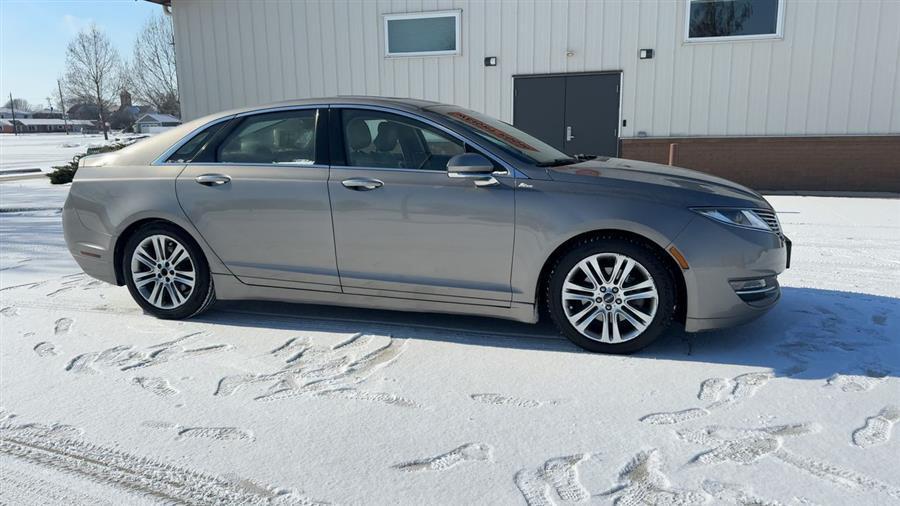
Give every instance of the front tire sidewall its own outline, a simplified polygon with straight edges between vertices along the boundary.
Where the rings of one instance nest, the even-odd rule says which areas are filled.
[[[596,352],[618,354],[632,353],[645,347],[659,337],[671,324],[675,308],[675,290],[671,275],[660,256],[647,246],[640,243],[618,238],[598,238],[582,242],[560,258],[550,274],[546,296],[549,311],[554,322],[562,334],[577,345],[589,351]],[[659,297],[656,314],[644,332],[631,340],[620,343],[603,343],[584,336],[568,322],[563,304],[562,290],[567,274],[580,262],[585,258],[599,253],[618,253],[629,257],[642,264],[653,279]]]
[[[191,317],[203,310],[211,298],[212,284],[208,266],[205,257],[196,242],[189,236],[177,228],[163,224],[154,224],[143,227],[129,238],[123,251],[122,270],[130,293],[136,302],[148,313],[163,319],[182,319]],[[181,243],[186,250],[195,268],[196,279],[194,289],[186,302],[177,308],[163,309],[153,305],[142,296],[135,285],[130,265],[133,252],[144,239],[153,235],[167,235]]]

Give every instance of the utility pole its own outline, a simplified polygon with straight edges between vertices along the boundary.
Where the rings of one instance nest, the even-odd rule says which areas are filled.
[[[64,120],[65,130],[66,135],[69,135],[69,130],[67,118],[68,115],[65,107],[61,85],[61,80],[57,79],[58,88],[60,104],[62,115]]]
[[[14,135],[18,135],[18,127],[15,121],[16,117],[15,116],[15,103],[12,97],[12,95],[10,92],[10,104],[12,116],[11,120],[12,120],[13,127],[14,131]]]

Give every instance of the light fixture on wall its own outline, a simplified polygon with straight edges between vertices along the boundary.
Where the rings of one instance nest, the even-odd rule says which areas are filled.
[[[492,67],[497,66],[497,57],[495,56],[491,56],[489,57],[485,57],[484,60],[484,66],[488,67]]]
[[[644,59],[652,59],[654,56],[654,50],[652,49],[640,49],[639,52],[639,58],[643,60]]]

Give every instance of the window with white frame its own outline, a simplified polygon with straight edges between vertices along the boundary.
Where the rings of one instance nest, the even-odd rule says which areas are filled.
[[[686,40],[690,42],[771,38],[782,37],[782,20],[785,0],[685,0],[687,8],[685,19]]]
[[[460,42],[461,36],[460,17],[461,11],[457,10],[432,12],[399,14],[389,14],[384,16],[385,45],[385,52],[388,57],[454,55],[460,54]]]

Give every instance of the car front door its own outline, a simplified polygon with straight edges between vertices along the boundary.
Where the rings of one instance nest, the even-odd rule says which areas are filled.
[[[470,180],[449,178],[445,167],[452,156],[465,152],[466,145],[450,133],[407,115],[362,108],[332,109],[333,164],[329,181],[337,259],[342,288],[345,293],[502,306],[509,306],[511,301],[510,280],[514,230],[514,181],[512,176],[497,176],[497,185],[477,186]]]
[[[327,144],[316,134],[328,109],[305,108],[254,114],[234,119],[186,167],[177,179],[176,189],[179,200],[185,212],[218,257],[241,281],[250,284],[340,292],[335,258],[328,188]]]

